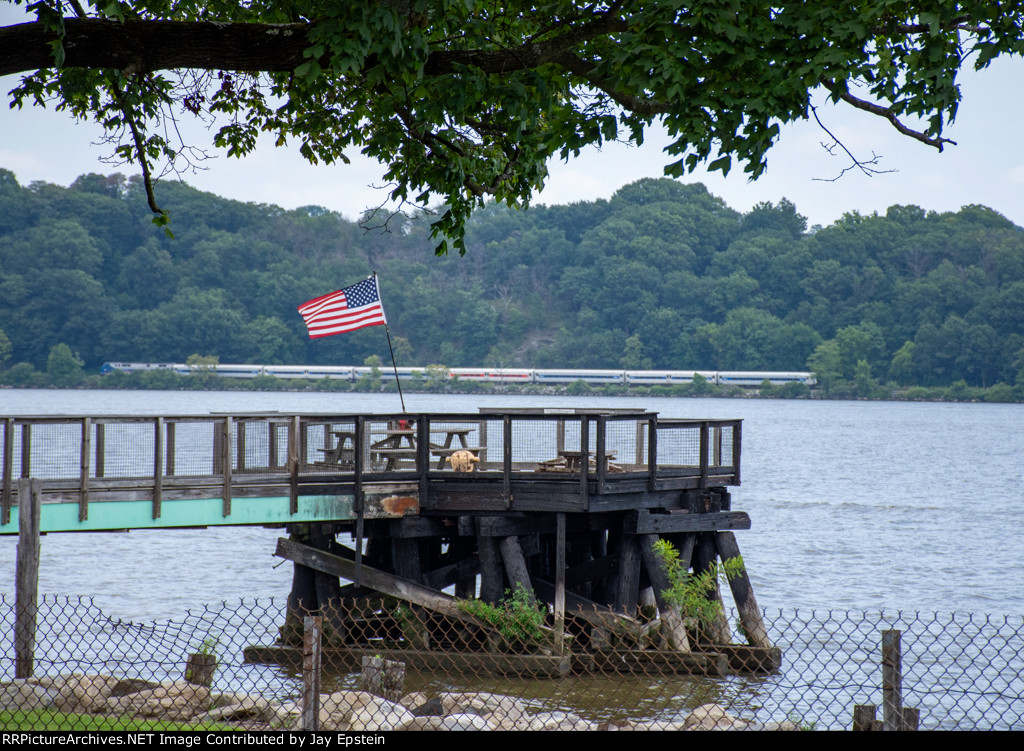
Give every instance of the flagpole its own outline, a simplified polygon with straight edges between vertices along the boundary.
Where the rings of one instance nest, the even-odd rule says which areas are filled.
[[[403,413],[407,412],[404,402],[404,398],[401,387],[396,364],[389,331],[387,324],[385,324],[385,329],[387,336],[388,343],[393,365],[396,383],[400,397]]]
[[[388,325],[385,320],[384,324],[392,362],[396,384],[400,398],[403,413],[407,412],[404,401],[404,396],[402,391],[397,369],[397,365],[393,349]],[[374,269],[373,274],[375,285],[378,285],[378,295],[379,293],[379,284],[376,271]]]

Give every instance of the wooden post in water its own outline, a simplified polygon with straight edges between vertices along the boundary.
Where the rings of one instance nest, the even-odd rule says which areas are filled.
[[[498,545],[512,592],[514,595],[518,585],[522,587],[529,596],[531,600],[535,599],[533,587],[525,557],[518,536],[512,535],[501,539]]]
[[[728,580],[737,608],[743,629],[751,646],[761,648],[771,648],[773,645],[768,637],[761,613],[756,601],[748,575],[745,569]],[[741,557],[735,534],[730,531],[716,533],[716,543],[720,557],[723,563],[727,560]]]
[[[29,678],[33,676],[34,666],[34,653],[38,600],[38,573],[40,549],[40,518],[41,484],[38,479],[20,479],[18,485],[19,537],[17,548],[14,638],[15,668],[15,678]]]
[[[883,630],[882,635],[882,682],[883,704],[883,729],[888,731],[899,730],[901,725],[902,693],[901,660],[901,632],[897,630]]]
[[[702,532],[698,533],[696,545],[694,550],[693,567],[694,572],[699,574],[711,570],[715,570],[718,556],[718,550],[713,533]],[[730,627],[723,606],[713,622],[706,629],[706,633],[712,644],[728,644],[731,639]],[[708,599],[722,604],[719,582],[716,577],[707,594]],[[707,436],[704,430],[703,435]]]
[[[662,559],[655,553],[654,546],[658,539],[657,535],[647,534],[640,537],[640,551],[649,577],[661,618],[664,640],[670,649],[683,653],[691,653],[691,647],[684,623],[678,607],[670,604],[664,597],[663,593],[671,587],[668,571]],[[682,565],[688,568],[690,553]]]
[[[404,694],[405,663],[397,661],[386,660],[378,656],[362,656],[361,661],[361,670],[359,682],[359,690],[379,696],[390,702],[398,702]]]
[[[876,705],[855,705],[853,712],[853,729],[861,731],[881,730],[892,731],[915,731],[919,729],[920,713],[919,708],[905,707],[902,703],[902,661],[901,632],[897,630],[883,630],[881,643],[883,714],[882,721],[876,720]]]
[[[319,731],[319,700],[321,677],[322,655],[322,619],[318,616],[305,616],[303,620],[303,658],[302,729],[308,731]]]
[[[882,730],[918,730],[919,710],[902,706],[902,659],[901,630],[883,630],[882,635],[882,677],[883,709]]]
[[[563,654],[566,646],[564,638],[565,630],[565,603],[566,531],[566,522],[565,513],[556,513],[555,568],[555,589],[554,604],[555,643],[558,654]]]

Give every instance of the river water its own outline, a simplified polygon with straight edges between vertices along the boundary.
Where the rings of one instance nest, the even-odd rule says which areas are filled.
[[[1007,614],[1024,612],[1024,405],[781,400],[409,394],[408,411],[473,412],[479,407],[640,407],[670,418],[743,418],[742,486],[733,489],[733,508],[750,513],[753,529],[736,534],[760,605],[781,608],[899,609]],[[197,604],[246,597],[285,596],[290,586],[291,568],[271,556],[281,531],[252,528],[215,528],[200,530],[47,535],[42,544],[40,592],[91,595],[107,612],[120,617],[149,620],[174,616]],[[297,393],[0,390],[0,415],[63,414],[196,414],[255,411],[365,413],[400,411],[396,395]],[[16,538],[0,538],[3,591],[12,593]]]
[[[678,719],[703,700],[721,701],[744,716],[781,720],[795,712],[826,727],[847,727],[853,703],[878,702],[878,630],[904,628],[912,656],[906,678],[908,705],[921,707],[923,728],[1024,728],[1024,620],[1024,405],[708,399],[412,395],[407,398],[408,411],[474,413],[478,407],[642,408],[671,418],[743,419],[742,486],[733,489],[733,508],[750,513],[753,529],[736,533],[758,602],[767,612],[769,630],[784,653],[784,670],[765,679],[690,680],[593,677],[571,682],[483,683],[471,687],[529,696],[536,707],[577,711],[593,718]],[[209,633],[224,634],[223,657],[235,652],[238,664],[218,674],[217,685],[289,697],[297,690],[294,675],[267,667],[240,664],[246,644],[273,643],[291,581],[291,565],[272,556],[280,529],[212,528],[205,530],[150,530],[125,533],[49,534],[41,542],[40,593],[87,597],[44,601],[44,610],[76,615],[49,620],[39,648],[69,655],[51,669],[164,674],[179,670],[180,657]],[[153,415],[262,412],[347,414],[400,412],[396,395],[292,393],[0,390],[0,415]],[[0,604],[13,602],[16,537],[0,537]]]

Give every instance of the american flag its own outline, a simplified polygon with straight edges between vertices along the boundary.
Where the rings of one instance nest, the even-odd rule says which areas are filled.
[[[371,326],[386,325],[386,321],[375,275],[357,284],[319,297],[298,306],[298,311],[303,317],[309,331],[310,339],[344,333]]]

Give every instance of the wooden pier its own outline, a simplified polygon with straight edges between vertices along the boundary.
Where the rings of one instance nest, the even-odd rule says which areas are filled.
[[[482,411],[474,414],[308,415],[261,414],[139,417],[0,417],[0,534],[18,534],[19,478],[39,479],[40,532],[234,525],[284,526],[290,535],[278,541],[277,555],[296,563],[289,620],[302,614],[340,612],[363,603],[378,607],[382,598],[435,614],[473,630],[481,626],[454,605],[456,598],[476,598],[493,603],[520,587],[555,610],[560,651],[565,613],[576,613],[589,626],[583,640],[598,646],[647,601],[666,617],[672,609],[660,596],[667,583],[664,565],[652,553],[657,539],[673,541],[686,568],[699,572],[740,554],[732,531],[751,527],[748,514],[732,509],[728,487],[740,484],[741,423],[737,420],[667,420],[646,412],[550,410]],[[748,640],[754,648],[771,650],[745,574],[730,582]],[[665,644],[678,653],[691,651],[686,626],[667,617]],[[364,639],[344,618],[335,617],[332,630],[339,645]],[[428,632],[405,645],[423,647],[432,641]],[[728,641],[726,623],[718,635]]]

